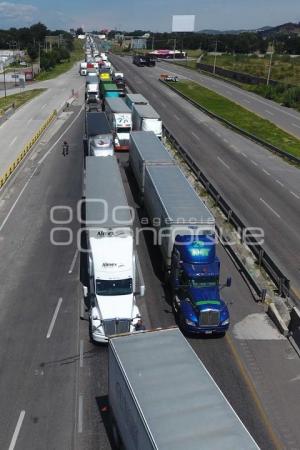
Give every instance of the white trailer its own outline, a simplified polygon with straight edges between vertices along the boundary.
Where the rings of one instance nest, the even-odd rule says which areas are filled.
[[[258,446],[206,368],[177,327],[163,330],[144,332],[114,337],[109,341],[109,368],[108,372],[109,394],[109,404],[112,421],[112,429],[116,447],[128,450],[259,450]]]
[[[105,97],[105,110],[108,120],[110,123],[114,134],[115,148],[116,151],[125,150],[129,150],[129,143],[130,133],[132,129],[132,115],[131,111],[122,98],[118,97]]]
[[[176,163],[162,143],[152,131],[134,131],[130,133],[130,145],[129,158],[130,164],[139,188],[139,192],[142,198],[144,193],[145,175],[146,167],[152,165],[172,165]]]
[[[88,258],[89,292],[91,305],[89,319],[90,338],[96,342],[107,342],[110,336],[118,333],[133,332],[139,320],[139,310],[136,303],[136,296],[141,275],[138,271],[139,266],[134,246],[132,225],[133,219],[126,197],[117,161],[112,155],[104,158],[86,157],[85,197],[85,220],[88,249]],[[144,288],[140,285],[140,293],[143,294]]]
[[[153,131],[157,137],[162,138],[162,121],[159,115],[150,104],[145,105],[137,104],[132,104],[132,111],[133,131]]]

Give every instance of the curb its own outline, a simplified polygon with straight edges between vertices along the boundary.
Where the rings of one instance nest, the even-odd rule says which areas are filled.
[[[281,333],[286,337],[289,335],[289,330],[285,323],[281,317],[275,304],[274,303],[270,303],[268,307],[267,313],[271,319],[275,324]]]
[[[55,109],[48,117],[43,124],[29,142],[24,146],[22,150],[14,161],[9,167],[4,174],[0,176],[0,190],[8,180],[13,173],[17,167],[34,145],[44,132],[46,129],[57,115],[57,111]]]

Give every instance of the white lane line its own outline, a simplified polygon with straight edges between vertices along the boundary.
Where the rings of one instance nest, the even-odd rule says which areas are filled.
[[[16,141],[17,139],[17,135],[11,142],[9,145],[10,148]]]
[[[216,131],[216,135],[220,138],[221,138],[221,134],[217,132]]]
[[[78,413],[78,433],[82,433],[83,429],[83,395],[79,395]]]
[[[78,249],[76,249],[74,256],[72,260],[70,268],[68,272],[70,274],[72,273],[75,266],[78,254]]]
[[[292,191],[289,192],[295,197],[295,198],[300,199],[300,198],[297,194]]]
[[[263,169],[262,170],[266,175],[270,176],[270,174],[267,170]]]
[[[245,99],[243,99],[244,102],[250,104],[251,102],[249,100]]]
[[[196,133],[192,132],[190,133],[198,140],[200,140],[198,135]]]
[[[50,148],[39,161],[38,163],[39,165],[43,163],[44,161],[52,151],[53,149],[58,143],[61,139],[63,135],[64,136],[73,125],[80,115],[84,107],[84,105],[83,104],[80,110],[73,120],[69,125],[62,133]]]
[[[84,346],[84,341],[82,340],[80,340],[80,365],[81,369],[83,366],[83,362]]]
[[[225,138],[223,138],[223,141],[227,144],[230,142]]]
[[[23,409],[20,413],[15,430],[11,440],[10,445],[8,450],[14,450],[22,424],[24,419],[25,413],[25,412]]]
[[[31,117],[27,122],[28,125],[33,119]]]
[[[231,148],[235,151],[238,152],[240,151],[238,149],[235,145],[231,144],[230,147]]]
[[[280,185],[282,187],[284,187],[284,185],[281,181],[277,180],[276,179],[276,183]]]
[[[179,121],[182,120],[175,114],[174,113],[174,117]]]
[[[0,232],[1,232],[6,223],[14,209],[22,195],[28,185],[35,174],[35,173],[37,170],[37,168],[35,168],[31,175],[25,184],[20,193],[15,201],[12,206],[2,223],[0,227]]]
[[[260,201],[273,213],[276,217],[280,218],[280,216],[266,201],[261,198],[260,197]]]
[[[265,112],[272,116],[274,116],[274,113],[268,110],[265,110]]]
[[[58,303],[55,310],[49,327],[46,337],[48,340],[51,336],[51,334],[53,330],[55,323],[55,322],[57,318],[60,307],[62,303],[63,299],[60,297],[58,301]]]
[[[165,103],[161,101],[160,104],[164,109],[166,106],[166,104]]]
[[[249,158],[248,157],[245,153],[241,152],[241,153],[245,158]]]
[[[300,129],[300,125],[298,125],[294,123],[292,123],[292,126]]]
[[[224,160],[219,157],[216,158],[226,167],[226,168],[230,170],[230,166],[225,163],[224,161],[222,161]]]
[[[256,166],[258,166],[258,162],[257,164],[254,160],[251,160],[251,163]]]
[[[44,104],[41,108],[41,110],[45,108],[47,105],[48,104]]]

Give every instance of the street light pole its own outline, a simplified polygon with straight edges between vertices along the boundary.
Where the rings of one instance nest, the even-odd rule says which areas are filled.
[[[174,38],[173,54],[173,58],[175,61],[175,57],[176,43],[176,38]]]
[[[269,84],[271,76],[272,63],[274,51],[274,47],[275,43],[273,39],[272,47],[272,51],[270,57],[270,61],[268,73],[267,82],[267,86],[269,86]]]
[[[216,71],[216,67],[217,53],[217,48],[218,42],[216,39],[215,50],[214,64],[213,69],[213,73],[214,75]]]
[[[5,70],[5,65],[4,68],[3,72],[4,76],[4,95],[6,99],[6,85]]]

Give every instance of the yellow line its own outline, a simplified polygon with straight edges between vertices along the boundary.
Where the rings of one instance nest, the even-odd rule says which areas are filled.
[[[285,447],[274,431],[272,426],[259,397],[257,393],[256,389],[243,363],[240,358],[232,339],[227,333],[225,338],[228,344],[244,381],[247,386],[250,393],[257,409],[258,409],[261,420],[265,427],[271,439],[274,446],[274,450],[281,450],[285,448]]]
[[[8,168],[4,174],[0,177],[0,187],[1,189],[8,179],[12,174],[16,168],[36,142],[45,130],[50,123],[52,122],[53,118],[57,115],[57,111],[55,109],[48,117],[44,122],[43,124],[35,134],[31,140],[24,146],[22,151],[19,154],[15,160]]]

